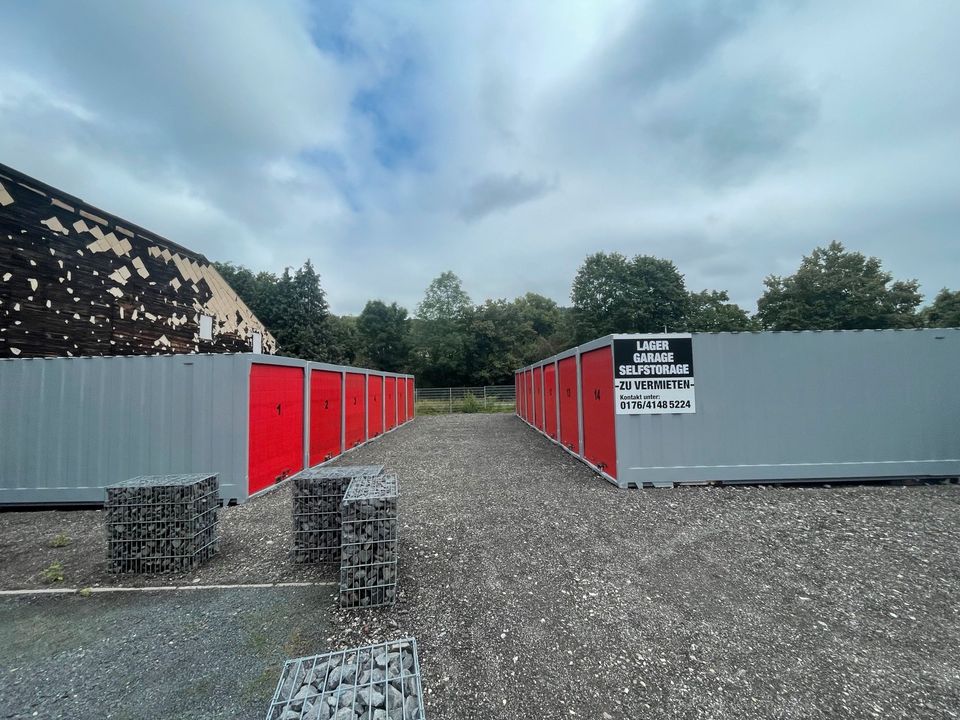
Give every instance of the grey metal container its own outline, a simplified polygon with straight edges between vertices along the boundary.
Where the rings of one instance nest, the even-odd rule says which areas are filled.
[[[77,503],[103,503],[105,486],[136,476],[149,474],[218,473],[223,502],[242,502],[311,464],[309,460],[311,439],[309,370],[320,369],[366,376],[376,372],[257,353],[154,356],[12,359],[0,361],[0,504]],[[257,420],[252,401],[252,374],[255,367],[299,369],[302,380],[299,391],[287,387],[284,402],[299,406],[300,420],[279,428]],[[335,457],[347,450],[342,441],[343,416],[341,412],[340,439]],[[366,442],[366,422],[359,430],[361,442]],[[272,414],[273,400],[266,399]]]
[[[574,393],[577,447],[564,447],[619,487],[672,486],[676,484],[840,481],[889,478],[960,477],[960,329],[919,329],[914,330],[726,333],[692,333],[695,411],[628,414],[616,411],[614,343],[676,336],[651,334],[607,336],[517,371],[519,387],[523,372],[530,381],[538,367],[541,386],[538,411],[555,415],[560,435],[564,430],[560,401],[551,406],[543,387],[546,367],[570,357],[576,364],[577,389]],[[596,381],[597,359],[611,366],[603,379]],[[584,377],[585,357],[590,356],[595,377]],[[593,401],[607,389],[609,402]],[[560,382],[557,376],[555,396],[560,397]]]

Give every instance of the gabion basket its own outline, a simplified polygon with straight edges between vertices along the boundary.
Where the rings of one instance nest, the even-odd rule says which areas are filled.
[[[383,473],[383,465],[367,465],[363,466],[315,467],[304,470],[293,477],[293,560],[299,563],[339,563],[341,538],[341,502],[348,486],[353,479],[359,477],[375,477]]]
[[[399,490],[397,476],[391,473],[376,477],[364,477],[353,479],[345,494],[341,506],[342,531],[339,600],[341,607],[368,607],[393,604],[396,600],[398,528],[397,501]]]
[[[265,720],[425,720],[420,669],[415,638],[400,640],[286,661]]]
[[[140,476],[108,486],[104,505],[107,540],[108,571],[118,573],[167,573],[191,571],[212,557],[218,549],[218,474]]]

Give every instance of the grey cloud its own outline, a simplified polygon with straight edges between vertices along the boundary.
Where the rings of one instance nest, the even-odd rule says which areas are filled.
[[[623,171],[659,190],[677,185],[743,182],[793,148],[797,139],[816,122],[820,98],[793,70],[782,63],[746,63],[725,57],[724,47],[740,42],[764,11],[781,3],[764,4],[751,0],[720,2],[688,1],[649,4],[636,14],[606,50],[595,55],[581,70],[577,79],[549,110],[551,148],[591,172]]]
[[[453,267],[475,299],[539,291],[567,303],[573,274],[586,255],[601,250],[652,254],[675,260],[689,287],[727,290],[735,301],[751,307],[768,273],[790,273],[814,246],[838,238],[852,248],[880,257],[896,277],[919,277],[928,296],[958,278],[957,137],[949,119],[960,114],[960,86],[954,80],[960,12],[954,3],[832,2],[825,0],[647,0],[628,13],[617,3],[551,3],[525,14],[508,0],[430,5],[357,2],[332,22],[327,4],[308,0],[270,3],[183,0],[75,3],[40,0],[4,7],[5,39],[0,45],[0,160],[212,257],[275,271],[311,256],[320,270],[335,312],[359,312],[371,292],[413,308],[432,276]],[[412,135],[418,162],[385,166],[375,156],[397,126]],[[356,98],[373,96],[390,121],[385,127],[357,110]],[[333,36],[319,50],[310,39],[311,23],[322,23]],[[347,27],[349,53],[337,43]]]
[[[660,102],[652,103],[641,123],[653,141],[667,144],[676,154],[677,160],[713,184],[741,180],[765,165],[773,162],[793,147],[798,139],[817,122],[819,107],[819,97],[786,71],[769,70],[749,77],[722,80],[710,74]]]
[[[540,198],[555,190],[558,183],[541,177],[535,178],[528,178],[520,172],[512,175],[489,175],[476,182],[468,191],[467,196],[460,209],[460,214],[466,221],[475,221],[495,212],[505,211]]]
[[[667,82],[675,82],[694,72],[726,41],[733,37],[745,26],[760,4],[757,0],[673,0],[669,2],[648,2],[626,26],[619,39],[605,51],[599,63],[603,84],[613,86],[631,94],[651,92]]]

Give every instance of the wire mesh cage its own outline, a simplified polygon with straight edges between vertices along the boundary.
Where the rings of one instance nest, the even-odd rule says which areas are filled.
[[[416,642],[413,637],[395,641],[286,661],[265,720],[424,720],[421,678]]]
[[[108,486],[104,506],[107,540],[108,571],[118,573],[167,573],[191,571],[210,558],[217,552],[218,496],[219,486],[217,474],[140,476]]]
[[[299,563],[339,563],[341,539],[341,503],[348,486],[353,479],[359,477],[375,477],[383,473],[383,465],[311,467],[293,477],[293,560]]]
[[[364,477],[353,479],[344,496],[341,509],[342,520],[340,590],[339,599],[341,607],[368,607],[393,604],[396,600],[398,529],[397,501],[399,490],[397,475],[391,473],[375,477]]]

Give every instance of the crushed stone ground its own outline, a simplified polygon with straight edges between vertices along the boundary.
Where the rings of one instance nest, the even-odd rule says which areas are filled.
[[[156,668],[130,693],[113,698],[114,717],[135,717],[143,696],[163,698],[210,661],[206,690],[158,703],[156,717],[263,717],[272,687],[268,674],[288,651],[312,653],[415,634],[420,650],[430,720],[544,718],[947,718],[960,716],[960,489],[958,485],[710,488],[618,491],[512,416],[459,415],[424,418],[345,457],[343,464],[383,463],[397,471],[401,482],[400,603],[390,610],[339,611],[331,588],[235,590],[116,597],[4,599],[0,605],[0,717],[32,716],[27,700],[57,688],[69,666],[73,692],[62,718],[96,717],[114,667]],[[289,497],[285,488],[223,515],[225,538],[236,514],[237,534],[215,563],[184,580],[255,582],[258,578],[335,580],[335,572],[289,567]],[[0,576],[6,585],[22,586],[23,573],[46,562],[36,548],[13,538],[29,530],[99,537],[82,546],[103,556],[97,513],[0,513]],[[130,638],[129,627],[179,629],[186,602],[191,604],[189,636],[197,643],[174,655],[157,636]],[[244,623],[268,627],[254,655]],[[264,692],[236,689],[258,677]],[[10,547],[31,559],[9,559]],[[94,569],[84,577],[105,582]]]

